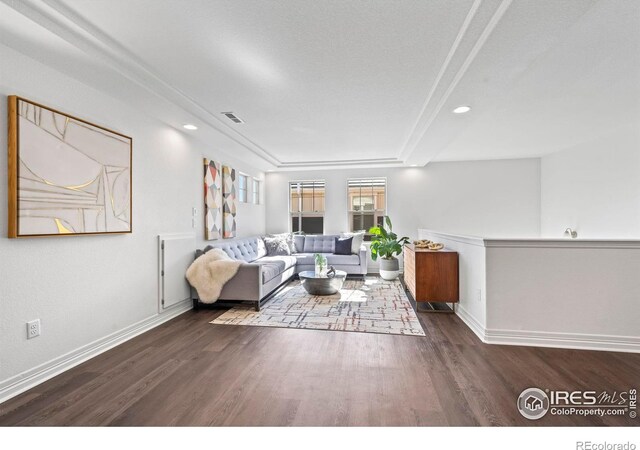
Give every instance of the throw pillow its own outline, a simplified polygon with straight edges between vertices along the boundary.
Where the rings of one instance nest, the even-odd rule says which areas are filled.
[[[364,232],[346,232],[341,234],[342,237],[351,237],[353,238],[352,245],[352,250],[351,250],[353,254],[359,254],[361,246],[362,246],[364,239]]]
[[[335,248],[334,253],[340,255],[352,255],[352,244],[353,238],[351,237],[347,238],[343,238],[335,237]]]
[[[296,246],[294,241],[294,237],[292,233],[280,233],[278,234],[272,234],[267,236],[267,237],[284,239],[286,243],[289,248],[290,254],[298,253],[297,252]]]
[[[267,252],[267,256],[281,256],[290,255],[291,253],[290,249],[285,239],[281,237],[269,237],[267,236],[263,238]]]
[[[305,238],[304,234],[300,234],[296,233],[294,235],[293,233],[294,247],[294,251],[291,253],[302,253],[304,248],[304,244]]]
[[[213,249],[214,248],[210,245],[207,245],[203,250],[197,249],[195,253],[195,258],[193,259],[196,259],[203,255],[209,251]]]

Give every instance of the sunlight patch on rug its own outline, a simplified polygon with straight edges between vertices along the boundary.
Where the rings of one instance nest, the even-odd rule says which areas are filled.
[[[343,331],[420,336],[426,336],[399,280],[386,281],[376,277],[367,277],[366,281],[347,279],[339,293],[328,296],[316,296],[308,294],[297,279],[292,281],[263,306],[260,312],[255,312],[252,305],[240,305],[228,310],[210,323],[214,324],[256,326]]]

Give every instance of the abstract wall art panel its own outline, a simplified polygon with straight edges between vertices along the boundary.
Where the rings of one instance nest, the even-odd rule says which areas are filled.
[[[236,170],[228,166],[222,166],[223,178],[223,238],[232,238],[236,236],[236,197],[235,186]]]
[[[131,177],[132,173],[132,138],[15,96],[9,96],[9,219],[8,234],[10,238],[21,237],[121,233],[130,233],[132,229]]]
[[[205,210],[205,240],[212,240],[219,239],[222,235],[223,214],[222,207],[223,203],[222,188],[222,178],[221,163],[204,158],[204,188]]]

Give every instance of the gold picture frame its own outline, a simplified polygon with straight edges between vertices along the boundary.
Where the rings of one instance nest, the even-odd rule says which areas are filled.
[[[132,233],[132,165],[133,139],[128,136],[18,96],[8,96],[8,238]]]

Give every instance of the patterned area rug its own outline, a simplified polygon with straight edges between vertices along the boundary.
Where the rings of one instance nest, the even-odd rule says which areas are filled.
[[[339,293],[329,296],[314,296],[307,293],[298,280],[292,281],[263,306],[260,312],[255,312],[252,305],[240,305],[227,311],[210,323],[215,324],[257,326],[345,331],[422,336],[426,336],[399,280],[386,281],[376,277],[367,277],[365,281],[347,279]]]

